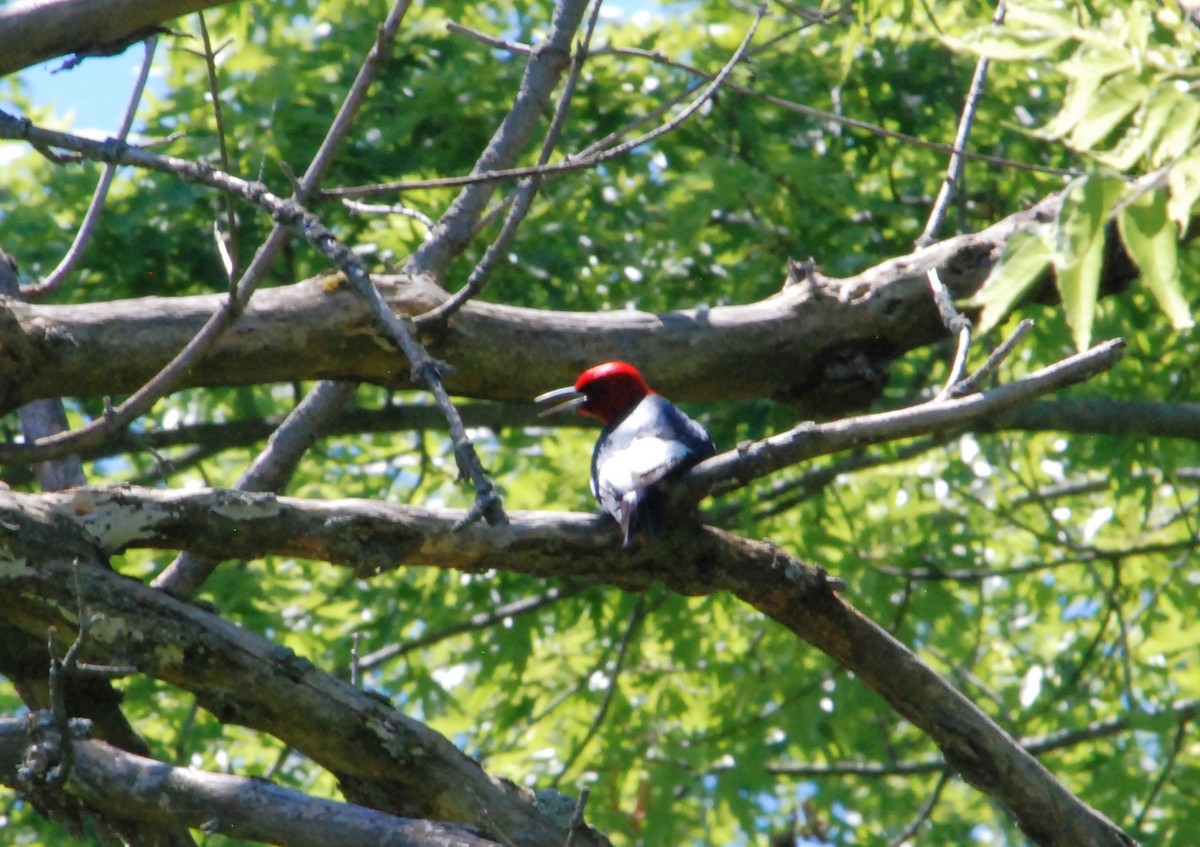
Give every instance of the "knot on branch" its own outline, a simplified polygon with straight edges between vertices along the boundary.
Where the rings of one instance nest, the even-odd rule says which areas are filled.
[[[971,331],[973,327],[971,320],[961,313],[957,313],[947,316],[945,322],[948,329],[951,333],[957,335],[962,332],[967,331]]]
[[[27,732],[30,742],[21,765],[17,769],[17,778],[26,789],[37,792],[46,789],[58,789],[66,783],[72,766],[71,748],[73,740],[83,740],[91,737],[92,721],[82,718],[71,718],[63,726],[51,710],[42,710],[30,714],[27,718]]]

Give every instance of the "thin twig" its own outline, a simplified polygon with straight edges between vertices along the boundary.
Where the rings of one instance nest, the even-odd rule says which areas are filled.
[[[427,233],[432,233],[436,222],[430,217],[419,210],[400,204],[370,204],[348,199],[342,201],[343,205],[353,213],[367,215],[375,214],[386,215],[399,215],[411,218],[423,224]]]
[[[57,288],[71,274],[84,252],[105,205],[108,193],[117,170],[116,163],[108,163],[104,167],[88,209],[72,244],[58,266],[41,282],[21,289],[21,295],[27,302],[38,302]],[[118,141],[124,142],[130,133],[149,75],[157,43],[157,35],[153,35],[145,40],[145,55],[117,136]]]
[[[937,434],[923,440],[902,446],[894,452],[856,453],[834,463],[807,471],[798,478],[788,480],[755,497],[756,507],[752,513],[756,523],[781,514],[816,496],[839,478],[851,473],[909,460],[924,453],[945,446],[948,437],[944,434]]]
[[[213,49],[203,11],[198,11],[197,18],[203,44],[203,56],[207,72],[214,120],[222,169],[227,172],[232,172],[223,113],[220,98],[220,87],[216,62],[216,53]],[[214,220],[215,241],[229,280],[232,295],[238,272],[237,239],[237,228],[233,195],[229,192],[223,192],[227,224],[227,234],[221,234],[218,222]]]
[[[985,362],[970,376],[954,384],[950,391],[949,396],[953,397],[964,396],[977,390],[982,383],[990,377],[1016,348],[1020,342],[1033,329],[1035,322],[1031,319],[1023,319],[1008,338],[993,351]]]
[[[1169,778],[1172,771],[1176,768],[1189,728],[1189,721],[1185,718],[1179,721],[1170,750],[1160,772],[1154,781],[1141,808],[1132,823],[1132,829],[1136,832],[1142,829],[1148,816],[1154,808],[1154,802]]]
[[[542,595],[524,598],[478,613],[463,621],[423,634],[419,637],[406,642],[390,644],[361,657],[359,664],[360,668],[367,670],[416,650],[425,648],[457,635],[489,628],[507,619],[513,619],[526,615],[580,594],[590,586],[582,583],[578,583],[558,588],[551,588]]]
[[[376,39],[341,105],[335,118],[300,182],[300,191],[295,199],[302,204],[306,204],[314,194],[332,162],[337,149],[349,131],[371,85],[378,76],[391,52],[399,27],[411,5],[411,0],[399,0],[391,8],[385,21],[378,29]]]
[[[495,37],[455,21],[447,21],[446,29],[454,33],[466,36],[495,48],[519,55],[532,53],[532,49],[526,44]]]
[[[916,241],[917,248],[925,247],[936,241],[950,204],[961,180],[966,158],[963,153],[966,149],[978,107],[982,97],[989,67],[989,60],[982,56],[977,63],[964,105],[954,143],[955,153],[951,156],[947,171],[923,233]],[[992,23],[994,28],[1002,25],[1005,17],[1005,0],[998,0]]]
[[[543,176],[535,175],[522,180],[515,191],[515,198],[499,234],[488,247],[463,286],[452,296],[424,314],[414,320],[419,327],[444,321],[484,287],[491,276],[501,256],[506,255],[543,181]],[[536,164],[540,166],[547,163],[559,138],[589,49],[601,6],[602,0],[595,0],[582,42],[575,51],[570,70],[552,120],[542,144]]]
[[[890,842],[893,847],[902,847],[906,844],[910,843],[920,829],[929,819],[940,798],[943,790],[951,778],[951,771],[943,770],[938,780],[926,801],[914,817]]]
[[[463,176],[429,180],[390,182],[368,186],[331,189],[322,193],[322,198],[366,197],[415,189],[459,187],[538,176],[542,176],[588,169],[625,155],[635,149],[673,130],[704,104],[726,81],[729,74],[742,59],[762,19],[761,12],[751,26],[741,44],[726,64],[715,75],[703,74],[711,80],[694,100],[676,116],[653,130],[626,142],[588,156],[573,158],[547,165],[492,170]]]
[[[617,681],[623,669],[633,637],[648,612],[645,593],[639,595],[627,621],[611,671],[607,674],[608,682],[603,699],[587,731],[568,756],[559,772],[551,782],[551,786],[556,788],[566,774],[582,754],[605,720],[617,689]]]
[[[939,276],[935,267],[926,274],[932,294],[943,322],[949,331],[957,335],[956,352],[946,384],[935,399],[945,399],[951,396],[955,385],[964,378],[972,333],[971,323],[954,305],[951,295]],[[962,176],[966,158],[959,152],[955,152],[950,159],[945,176],[923,232],[915,242],[918,249],[928,246],[936,240]],[[966,149],[978,106],[981,101],[990,61],[982,56],[977,64],[960,119],[954,143],[955,151],[962,151]],[[1003,21],[1005,13],[1005,0],[999,0],[992,24],[998,27]]]
[[[585,785],[581,787],[579,797],[568,828],[568,834],[563,847],[571,847],[574,837],[576,831],[582,829],[585,825],[585,811],[590,795],[590,787]]]
[[[48,649],[50,656],[49,679],[49,696],[53,722],[61,737],[61,760],[49,773],[46,783],[53,788],[62,787],[68,781],[74,762],[73,734],[71,730],[65,692],[66,678],[75,672],[81,647],[87,640],[90,623],[84,598],[80,572],[80,562],[76,556],[73,563],[78,629],[78,634],[62,659],[58,658],[57,630],[52,626],[48,633]]]

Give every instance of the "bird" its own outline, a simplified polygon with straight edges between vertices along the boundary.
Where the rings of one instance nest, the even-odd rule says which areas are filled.
[[[651,390],[638,369],[625,361],[610,361],[585,369],[572,386],[549,391],[534,398],[537,403],[563,401],[539,413],[544,416],[572,409],[601,421],[603,428],[591,456],[591,491],[603,509],[619,522],[624,546],[629,546],[637,532],[656,537],[663,529],[665,503],[657,482],[684,471],[716,453],[707,431],[664,397]]]

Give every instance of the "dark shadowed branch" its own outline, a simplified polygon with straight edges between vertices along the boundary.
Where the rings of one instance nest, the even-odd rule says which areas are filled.
[[[359,847],[366,844],[385,844],[401,847],[500,847],[501,843],[469,829],[450,824],[401,818],[360,806],[317,798],[261,780],[174,766],[120,750],[99,740],[83,738],[74,741],[75,762],[68,781],[71,792],[95,808],[105,810],[110,821],[167,826],[186,826],[206,833],[290,847]],[[52,738],[32,748],[25,719],[0,719],[0,782],[21,791],[28,786],[16,776],[19,767],[49,767],[54,760],[57,746]]]

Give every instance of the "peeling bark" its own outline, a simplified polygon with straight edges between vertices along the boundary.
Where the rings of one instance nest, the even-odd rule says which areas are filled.
[[[823,570],[803,564],[769,543],[750,541],[710,528],[679,527],[666,537],[620,548],[610,524],[594,516],[511,512],[509,527],[470,526],[454,532],[463,512],[401,507],[361,500],[315,501],[221,490],[183,492],[130,488],[33,495],[0,491],[0,611],[13,615],[14,625],[33,635],[50,625],[69,626],[63,611],[74,603],[61,539],[67,535],[80,548],[122,549],[133,546],[194,550],[218,558],[248,558],[271,554],[299,556],[354,566],[363,577],[409,563],[477,572],[497,568],[540,576],[588,578],[631,589],[658,582],[681,595],[730,591],[833,658],[882,695],[897,710],[936,741],[947,761],[972,784],[1002,802],[1028,837],[1047,847],[1129,847],[1133,842],[1112,823],[1074,796],[988,716],[897,641],[838,596]],[[103,616],[95,644],[148,674],[195,692],[201,703],[221,720],[254,726],[282,738],[338,774],[349,799],[389,812],[469,822],[494,833],[503,812],[502,833],[520,844],[550,843],[526,833],[518,799],[496,788],[478,768],[444,739],[280,647],[132,581],[93,567],[83,573],[88,611]],[[490,809],[492,827],[478,819],[478,809]]]

